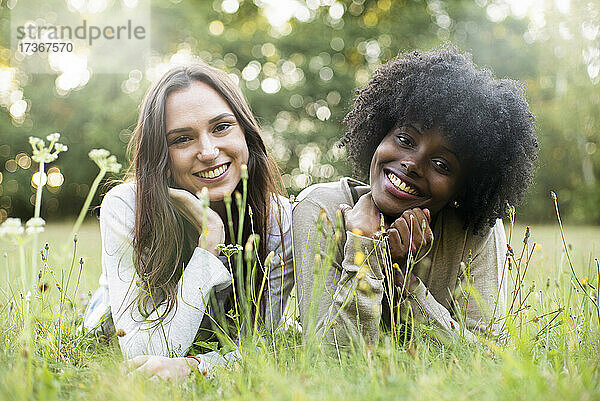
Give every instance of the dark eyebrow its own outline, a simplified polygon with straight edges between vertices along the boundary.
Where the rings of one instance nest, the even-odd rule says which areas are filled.
[[[231,117],[236,118],[233,114],[226,112],[218,115],[212,118],[208,121],[209,125],[222,119],[227,117]],[[187,127],[183,127],[181,128],[176,128],[171,130],[167,132],[167,136],[178,133],[192,131],[192,128]]]
[[[453,154],[456,158],[458,160],[460,160],[456,151],[445,146],[442,146],[443,149],[449,153]]]
[[[169,136],[173,134],[184,132],[188,132],[193,130],[192,129],[188,127],[185,127],[181,128],[176,128],[171,130],[167,132],[167,136]]]
[[[209,120],[209,124],[211,124],[222,119],[226,117],[235,117],[233,114],[225,112],[226,113],[222,113],[214,117]]]
[[[422,131],[417,128],[413,125],[409,123],[407,124],[406,125],[406,126],[412,129],[418,133],[422,135]]]

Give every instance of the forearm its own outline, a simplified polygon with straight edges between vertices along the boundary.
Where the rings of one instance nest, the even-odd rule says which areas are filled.
[[[361,337],[368,343],[376,343],[378,336],[379,326],[381,315],[381,304],[383,293],[383,283],[381,251],[378,242],[365,237],[357,236],[347,231],[347,238],[344,248],[344,257],[338,283],[330,294],[330,306],[325,313],[318,316],[316,327],[317,334],[321,336],[330,344],[347,345]]]
[[[178,283],[176,305],[165,315],[166,303],[162,303],[147,316],[142,315],[138,307],[139,288],[134,284],[137,277],[129,268],[131,281],[126,281],[127,272],[122,270],[120,278],[111,277],[109,287],[113,315],[116,330],[122,334],[119,338],[120,347],[124,355],[129,358],[139,355],[184,355],[192,344],[205,313],[207,300],[212,290],[228,285],[230,280],[228,272],[218,259],[207,251],[197,247]],[[156,302],[150,298],[146,304],[148,310],[153,310]]]

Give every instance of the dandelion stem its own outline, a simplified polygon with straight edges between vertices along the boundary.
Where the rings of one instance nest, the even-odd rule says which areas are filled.
[[[45,164],[44,162],[40,162],[39,165],[38,175],[39,177],[37,185],[36,194],[35,207],[34,218],[36,218],[40,217],[41,206],[41,202],[42,190],[44,185],[42,182],[42,175],[44,174]]]
[[[600,309],[597,303],[588,293],[585,288],[581,283],[576,274],[573,266],[568,248],[565,237],[562,223],[559,212],[559,211],[557,198],[553,191],[553,199],[556,213],[561,235],[563,246],[572,275],[574,279],[578,285],[584,293],[591,301],[595,307],[597,311],[598,316],[600,316]]]
[[[74,236],[78,231],[81,226],[89,208],[92,200],[102,179],[103,179],[107,171],[106,169],[101,169],[93,182],[91,187],[89,191],[83,206],[75,223],[69,237],[72,240]]]

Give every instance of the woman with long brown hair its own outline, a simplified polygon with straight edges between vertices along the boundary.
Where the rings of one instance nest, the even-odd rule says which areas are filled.
[[[225,199],[237,191],[242,192],[242,177],[247,174],[247,203],[253,214],[243,220],[242,245],[254,233],[259,236],[257,258],[263,262],[269,252],[276,254],[267,273],[264,300],[250,312],[272,331],[278,321],[293,284],[290,235],[290,206],[286,198],[280,195],[280,176],[265,147],[256,121],[240,90],[223,71],[201,64],[172,68],[152,85],[144,98],[137,126],[128,147],[131,164],[126,182],[111,189],[103,199],[100,214],[102,242],[102,272],[99,289],[94,295],[86,312],[84,326],[89,330],[116,330],[122,352],[126,358],[134,358],[135,363],[162,376],[188,371],[190,364],[203,363],[202,355],[186,359],[148,358],[141,355],[185,356],[196,339],[205,338],[215,320],[229,311],[233,280],[239,290],[245,286],[248,271],[238,277],[216,245],[236,243],[236,238],[231,238]],[[231,203],[233,227],[238,228],[238,211],[235,200]],[[197,196],[202,190],[207,191],[210,205],[207,209]],[[261,284],[264,276],[258,267],[251,282]],[[106,319],[107,311],[113,319]]]

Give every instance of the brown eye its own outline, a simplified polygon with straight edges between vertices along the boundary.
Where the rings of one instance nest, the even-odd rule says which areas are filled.
[[[396,136],[398,142],[401,146],[408,147],[412,146],[412,138],[406,134],[405,133],[401,133]]]
[[[214,129],[214,132],[221,133],[222,133],[228,130],[232,125],[232,124],[226,122],[222,122],[222,123],[217,124]]]
[[[445,172],[450,172],[450,169],[447,163],[446,163],[442,160],[434,160],[433,162],[437,168],[444,171]]]
[[[177,137],[170,142],[170,145],[180,144],[188,142],[188,141],[192,139],[188,136],[186,135],[182,135]]]

